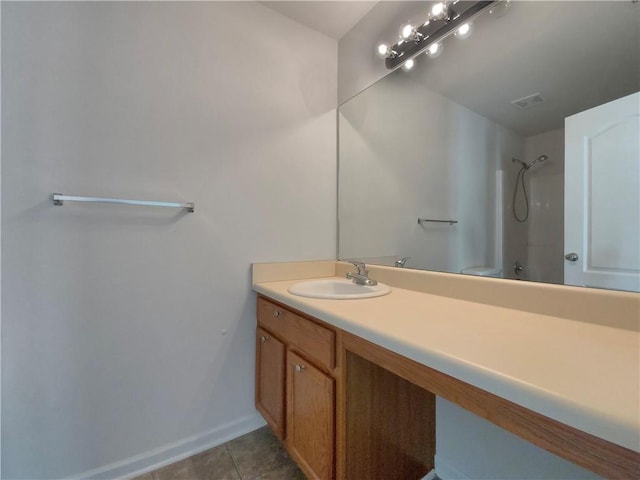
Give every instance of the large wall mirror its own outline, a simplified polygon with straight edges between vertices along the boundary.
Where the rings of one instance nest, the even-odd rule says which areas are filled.
[[[411,71],[395,70],[339,107],[339,258],[392,266],[633,291],[640,291],[640,80],[640,5],[630,1],[598,1],[536,2],[517,1],[498,15],[486,12],[474,19],[469,38],[446,37],[439,57],[418,56]]]

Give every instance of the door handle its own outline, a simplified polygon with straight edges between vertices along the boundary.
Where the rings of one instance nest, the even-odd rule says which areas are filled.
[[[571,262],[576,262],[579,258],[578,254],[573,252],[565,255],[565,259]]]

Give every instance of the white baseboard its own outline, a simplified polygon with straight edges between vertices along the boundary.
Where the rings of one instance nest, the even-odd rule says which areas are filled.
[[[70,477],[66,480],[122,480],[132,478],[170,464],[224,443],[266,425],[264,421],[258,413],[239,419],[205,432],[183,439],[126,459]]]
[[[433,469],[426,474],[421,480],[433,480],[437,478],[438,478],[435,469]]]
[[[435,470],[437,475],[439,479],[444,480],[470,480],[472,479],[455,468],[449,463],[440,456],[436,454],[435,459]]]

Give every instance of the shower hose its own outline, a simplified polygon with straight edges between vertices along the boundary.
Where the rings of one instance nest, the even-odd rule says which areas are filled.
[[[525,179],[526,171],[529,169],[525,166],[522,166],[519,171],[516,178],[515,187],[512,199],[512,208],[513,214],[515,218],[518,222],[523,223],[527,221],[529,214],[529,207],[527,191],[526,190]],[[516,210],[516,203],[518,191],[519,183],[521,183],[525,201],[525,206],[526,210],[523,218],[520,218]]]

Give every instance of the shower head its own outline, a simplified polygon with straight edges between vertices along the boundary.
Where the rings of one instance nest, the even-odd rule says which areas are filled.
[[[532,167],[538,163],[541,163],[547,160],[548,160],[548,156],[543,154],[538,157],[527,165],[526,168],[528,169]]]
[[[543,154],[538,157],[528,164],[516,158],[512,158],[513,163],[517,162],[521,164],[523,169],[527,170],[529,169],[538,163],[546,162],[545,161],[549,158],[548,156]]]

